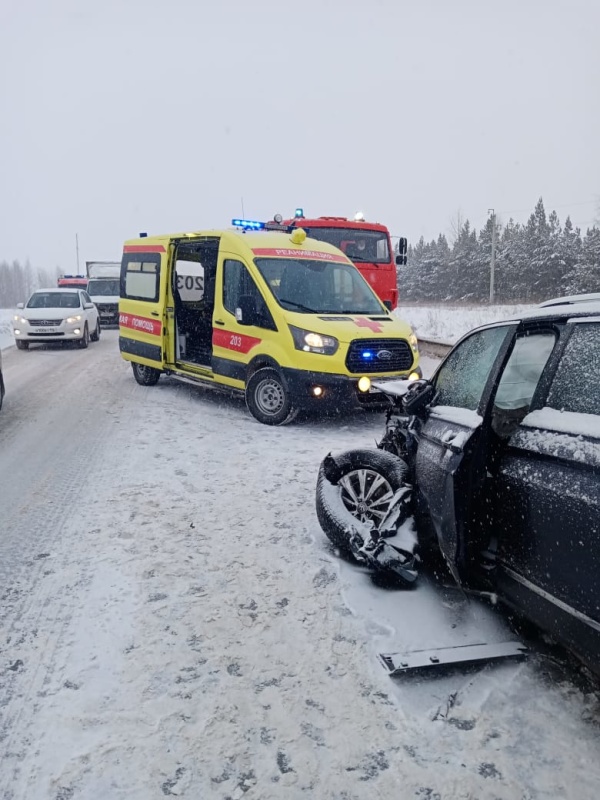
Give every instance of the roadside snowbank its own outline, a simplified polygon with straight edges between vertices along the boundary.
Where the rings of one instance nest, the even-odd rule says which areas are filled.
[[[530,305],[477,306],[441,305],[433,306],[402,306],[394,313],[410,322],[418,338],[446,344],[453,344],[468,331],[478,326],[497,321],[517,316],[524,311],[535,307]]]
[[[10,309],[0,309],[0,350],[4,349],[10,346],[14,345],[14,337],[12,331],[11,319],[14,314],[14,311]]]

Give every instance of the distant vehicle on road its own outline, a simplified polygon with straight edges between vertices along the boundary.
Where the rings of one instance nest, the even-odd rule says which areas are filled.
[[[86,276],[82,275],[62,275],[57,280],[57,288],[73,288],[85,290],[87,289],[88,280]]]
[[[65,289],[51,288],[34,291],[25,305],[21,303],[17,305],[18,312],[13,318],[13,330],[17,348],[21,350],[28,349],[30,344],[35,343],[74,341],[82,348],[87,348],[90,341],[98,341],[100,334],[100,323],[98,311],[86,291],[75,289]]]
[[[119,317],[120,273],[121,262],[113,262],[87,261],[86,268],[88,279],[87,292],[91,299],[98,309],[101,325],[105,327],[109,325],[118,325]]]

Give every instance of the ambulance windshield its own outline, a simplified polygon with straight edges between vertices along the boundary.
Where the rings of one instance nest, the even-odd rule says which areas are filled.
[[[255,263],[277,301],[283,308],[304,313],[380,314],[386,313],[373,291],[355,267],[346,263],[333,263],[319,260],[288,258],[256,258]]]

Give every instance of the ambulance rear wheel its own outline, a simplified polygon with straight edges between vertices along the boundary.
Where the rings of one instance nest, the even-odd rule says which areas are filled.
[[[160,377],[160,371],[156,369],[138,363],[132,362],[132,367],[135,380],[141,385],[146,386],[152,386],[156,384]]]
[[[290,422],[297,416],[297,411],[293,407],[289,392],[282,377],[274,368],[264,367],[256,371],[247,382],[245,394],[247,406],[253,416],[261,423],[271,425],[282,425]]]

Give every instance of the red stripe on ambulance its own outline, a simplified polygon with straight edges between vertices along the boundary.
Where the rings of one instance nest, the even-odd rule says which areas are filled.
[[[235,351],[240,353],[247,354],[250,350],[261,342],[261,339],[220,329],[213,328],[212,345]]]
[[[280,248],[258,248],[251,251],[257,256],[266,256],[288,258],[306,258],[316,260],[322,260],[331,262],[346,263],[350,263],[348,259],[342,255],[334,254],[311,250],[290,249]]]
[[[153,335],[160,336],[162,331],[162,324],[160,321],[134,315],[121,313],[119,316],[119,326],[131,329],[141,333],[147,333]]]

